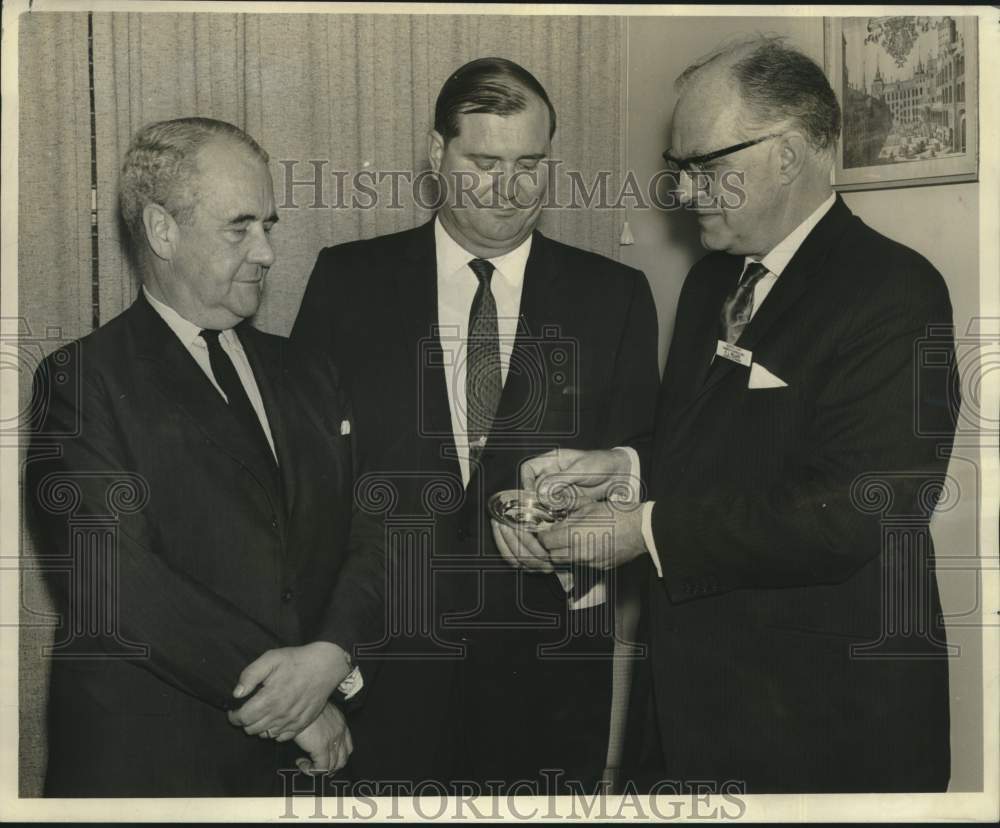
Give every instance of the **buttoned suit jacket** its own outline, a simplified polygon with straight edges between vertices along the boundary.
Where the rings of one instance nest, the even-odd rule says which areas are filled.
[[[538,655],[540,645],[557,645],[567,623],[567,596],[554,576],[513,571],[496,551],[487,513],[487,499],[495,492],[519,487],[519,466],[524,459],[558,446],[584,448],[619,445],[651,430],[658,376],[656,315],[648,285],[641,272],[534,232],[524,275],[518,331],[497,415],[484,452],[464,488],[455,449],[445,375],[461,356],[464,341],[453,331],[439,329],[434,223],[416,229],[327,248],[318,257],[291,338],[335,357],[355,407],[359,449],[366,472],[389,481],[397,499],[389,509],[402,531],[406,519],[426,527],[426,558],[434,572],[423,587],[412,570],[400,578],[419,594],[397,601],[423,604],[436,641],[414,645],[422,655],[389,667],[385,663],[361,713],[353,767],[363,775],[385,778],[463,778],[488,771],[503,779],[519,773],[535,775],[547,760],[579,774],[600,773],[605,759],[611,691],[610,630],[576,638],[597,658],[568,660]],[[603,712],[594,715],[588,732],[573,726],[550,738],[553,721],[584,699],[584,688],[603,701]],[[441,737],[476,742],[450,755],[479,754],[478,768],[449,766]],[[449,669],[463,662],[467,684],[455,699]],[[594,580],[593,571],[576,571],[577,596]],[[414,636],[398,635],[394,646],[404,649]],[[365,747],[361,736],[373,723],[376,731]],[[529,707],[516,701],[524,694],[538,703]],[[593,687],[581,688],[590,669]]]
[[[750,792],[942,790],[949,777],[948,654],[927,526],[948,464],[958,397],[948,367],[953,365],[952,313],[945,281],[922,256],[868,228],[839,198],[798,250],[736,344],[786,386],[751,388],[751,368],[715,356],[720,308],[741,277],[743,258],[713,252],[694,266],[683,287],[658,405],[653,453],[645,455],[654,535],[664,574],[649,585],[649,626],[655,711],[667,777],[744,784]]]
[[[306,355],[289,358],[287,341],[242,324],[236,329],[258,384],[274,440],[280,471],[241,428],[215,387],[162,319],[141,295],[129,309],[96,331],[49,356],[36,373],[32,443],[25,481],[40,538],[43,564],[57,593],[63,621],[51,665],[47,796],[197,796],[268,795],[282,792],[279,768],[294,768],[295,747],[246,735],[226,717],[240,672],[267,649],[329,639],[349,650],[380,624],[384,561],[377,530],[365,539],[362,519],[352,519],[353,463],[348,402],[327,359]],[[88,528],[107,526],[108,538],[86,541]]]

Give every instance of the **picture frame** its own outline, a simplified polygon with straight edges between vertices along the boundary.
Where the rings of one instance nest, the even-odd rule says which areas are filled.
[[[841,106],[843,123],[833,174],[833,187],[841,191],[917,186],[978,180],[979,136],[977,18],[961,15],[944,16],[850,17],[825,18],[824,25],[825,70]]]

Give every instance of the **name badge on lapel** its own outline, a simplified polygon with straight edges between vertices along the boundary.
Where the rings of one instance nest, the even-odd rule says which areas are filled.
[[[752,362],[752,351],[741,348],[720,340],[717,343],[716,355],[741,365],[749,367]]]

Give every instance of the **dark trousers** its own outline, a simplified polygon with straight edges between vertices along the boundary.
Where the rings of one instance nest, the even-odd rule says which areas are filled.
[[[470,639],[467,658],[462,662],[456,676],[456,694],[462,715],[456,778],[483,784],[503,783],[503,791],[538,795],[594,789],[606,765],[611,707],[613,638],[609,606],[562,612],[559,625],[549,629],[479,630]]]
[[[458,795],[472,791],[546,795],[558,791],[593,790],[605,768],[609,734],[613,637],[594,633],[603,611],[597,610],[574,611],[555,627],[544,630],[480,630],[458,639],[466,651],[462,659],[388,658],[371,667],[365,700],[349,718],[355,749],[347,769],[350,779],[383,785],[386,795],[397,789],[439,793],[442,787]]]

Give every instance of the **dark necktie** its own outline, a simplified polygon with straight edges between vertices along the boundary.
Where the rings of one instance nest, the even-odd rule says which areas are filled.
[[[747,267],[737,287],[725,300],[721,314],[721,334],[727,343],[731,344],[737,341],[750,320],[753,309],[753,299],[755,286],[770,271],[759,262],[754,262]]]
[[[221,330],[202,330],[199,335],[204,339],[208,348],[211,369],[217,383],[227,398],[229,407],[243,427],[248,435],[265,453],[268,459],[274,464],[275,459],[260,421],[251,403],[232,361],[223,349],[219,340]]]
[[[468,263],[480,282],[470,310],[466,359],[466,417],[470,456],[470,461],[474,462],[481,454],[494,419],[502,391],[497,313],[496,304],[490,288],[494,267],[490,262],[482,259],[474,259]]]

